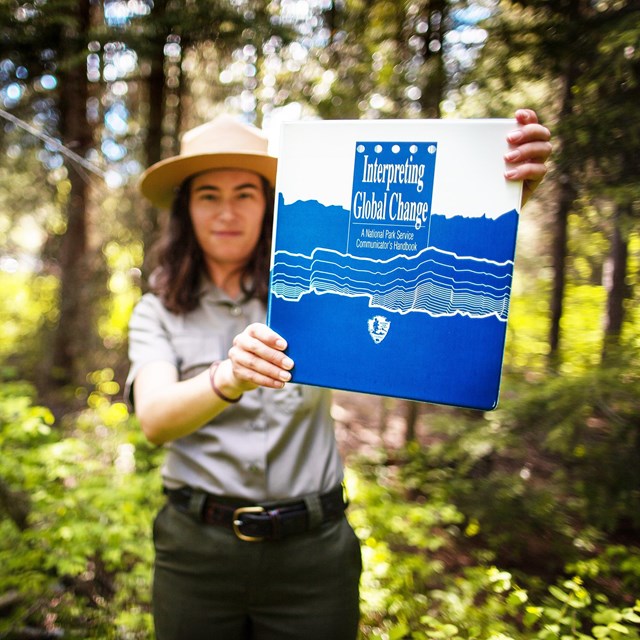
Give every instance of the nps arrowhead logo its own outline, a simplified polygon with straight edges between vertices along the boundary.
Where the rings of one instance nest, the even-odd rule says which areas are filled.
[[[386,336],[389,330],[391,322],[384,317],[385,316],[377,315],[367,321],[369,333],[375,344],[379,344]]]

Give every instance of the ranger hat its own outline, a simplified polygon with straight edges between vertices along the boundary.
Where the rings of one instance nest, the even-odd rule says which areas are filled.
[[[224,115],[186,132],[181,139],[181,146],[179,155],[155,163],[142,174],[139,184],[142,194],[158,207],[170,207],[177,189],[187,177],[206,171],[216,169],[236,169],[252,171],[266,178],[273,187],[275,184],[277,159],[268,153],[268,141],[262,131],[253,125],[244,124],[232,117]]]

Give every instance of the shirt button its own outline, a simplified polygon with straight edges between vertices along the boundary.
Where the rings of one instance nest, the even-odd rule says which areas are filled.
[[[250,465],[249,463],[248,470],[252,473],[257,474],[261,472],[261,469],[259,465],[255,463],[251,463]]]
[[[238,317],[243,314],[242,313],[242,308],[239,306],[231,306],[229,310],[230,315],[234,317]]]

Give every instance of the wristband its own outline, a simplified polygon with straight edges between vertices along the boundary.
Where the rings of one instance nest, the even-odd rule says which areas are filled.
[[[223,393],[218,387],[215,382],[215,374],[219,365],[221,361],[217,360],[219,361],[215,361],[210,365],[209,372],[210,381],[213,392],[222,400],[226,402],[231,404],[239,402],[243,395],[242,392],[238,398],[230,398]]]

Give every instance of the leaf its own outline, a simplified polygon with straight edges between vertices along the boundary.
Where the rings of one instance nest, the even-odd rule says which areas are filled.
[[[629,630],[627,627],[616,622],[609,624],[609,628],[622,634],[627,635],[629,634]]]
[[[389,640],[400,640],[406,636],[410,631],[409,627],[404,623],[400,623],[392,628],[389,632],[388,635]]]
[[[569,596],[562,590],[558,587],[554,585],[549,587],[549,592],[557,599],[564,603],[568,602]]]
[[[522,589],[516,589],[512,592],[511,592],[507,598],[508,605],[515,606],[522,605],[528,601],[528,595],[526,591]]]
[[[616,622],[621,619],[621,615],[618,611],[611,609],[606,609],[593,615],[592,619],[596,623],[600,625],[607,625],[611,623]]]

